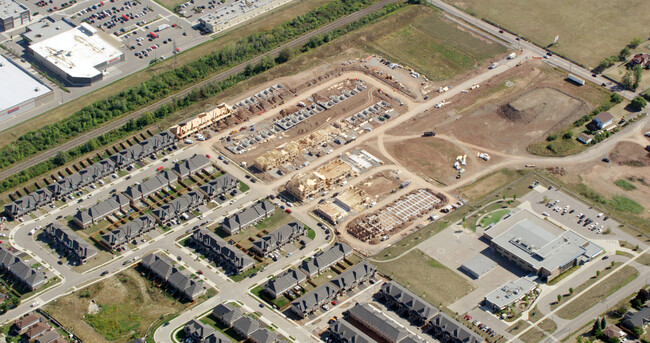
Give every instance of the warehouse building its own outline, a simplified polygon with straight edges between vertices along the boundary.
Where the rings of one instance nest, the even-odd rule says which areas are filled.
[[[48,102],[54,99],[54,94],[51,89],[37,79],[10,59],[0,55],[0,87],[3,91],[0,95],[0,120],[5,119],[9,116],[14,116]]]
[[[38,61],[64,79],[74,85],[84,86],[89,85],[102,79],[105,69],[124,60],[124,54],[118,49],[120,42],[114,41],[104,33],[85,23],[81,23],[80,25],[69,29],[62,24],[61,32],[48,38],[30,44],[27,51]],[[38,37],[38,31],[30,34]]]
[[[30,12],[28,8],[14,1],[10,0],[0,0],[0,32],[2,32],[16,28],[26,24],[31,21]]]
[[[242,23],[255,17],[287,3],[292,0],[248,0],[250,1],[232,3],[231,5],[219,8],[215,13],[208,14],[199,18],[200,25],[202,29],[210,33],[219,32]]]

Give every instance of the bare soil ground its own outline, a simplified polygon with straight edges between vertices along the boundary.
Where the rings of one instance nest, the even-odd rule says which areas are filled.
[[[608,198],[619,196],[625,196],[637,202],[646,209],[650,208],[650,163],[650,157],[640,144],[629,142],[620,142],[610,154],[611,163],[592,163],[573,166],[566,168],[566,176],[559,177],[563,182],[572,183],[583,183],[598,193]],[[635,189],[626,190],[615,185],[614,182],[623,179],[634,185]],[[639,215],[645,218],[650,218],[650,211],[645,210]]]
[[[449,184],[454,180],[457,173],[453,166],[457,156],[467,154],[461,148],[449,142],[434,138],[423,137],[405,140],[389,142],[385,144],[389,154],[399,161],[402,165],[406,166],[412,171],[426,178],[432,178],[444,184]],[[468,154],[468,162],[466,168],[469,172],[476,163],[472,163],[473,155]]]
[[[551,132],[565,127],[603,101],[608,95],[594,86],[579,87],[565,81],[565,75],[556,71],[540,62],[530,60],[517,67],[512,69],[480,85],[479,89],[457,95],[451,99],[451,104],[440,109],[432,109],[420,115],[402,127],[391,130],[391,134],[399,135],[414,134],[431,129],[457,138],[462,141],[510,154],[524,154],[529,144],[543,139]],[[506,87],[506,80],[515,84],[510,87]]]
[[[358,185],[360,189],[366,192],[374,201],[378,201],[382,199],[382,198],[400,185],[400,181],[396,178],[397,174],[393,171],[383,171],[372,176],[364,180]]]
[[[128,269],[124,272],[54,301],[46,306],[45,310],[58,321],[71,330],[85,342],[109,342],[106,335],[117,336],[112,342],[125,342],[135,337],[142,337],[150,324],[164,315],[180,311],[184,306],[153,285],[150,281],[143,278],[134,269]],[[96,328],[92,328],[91,323],[102,324]],[[96,320],[89,321],[89,316],[96,316]],[[91,306],[93,299],[96,304]]]

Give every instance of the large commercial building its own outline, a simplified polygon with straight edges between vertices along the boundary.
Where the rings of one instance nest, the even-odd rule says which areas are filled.
[[[108,35],[85,23],[83,23],[76,27],[61,24],[59,32],[52,36],[29,44],[28,52],[38,61],[64,79],[74,85],[89,85],[102,79],[106,68],[124,60],[124,54],[118,49],[120,43],[111,39]],[[47,34],[51,33],[51,25],[46,28],[42,28]],[[34,31],[28,35],[39,36],[39,31]]]
[[[14,116],[20,113],[34,108],[55,98],[51,89],[42,83],[28,72],[16,64],[10,59],[0,55],[0,89],[3,89],[0,93],[0,121],[10,115]]]
[[[271,10],[275,8],[290,2],[292,0],[250,0],[243,2],[235,2],[230,5],[219,8],[215,13],[211,13],[199,18],[200,26],[206,31],[212,33],[219,32],[239,24]]]
[[[21,4],[11,0],[0,0],[0,32],[2,32],[16,28],[26,24],[31,21],[29,9]]]
[[[549,281],[573,266],[590,260],[602,252],[602,248],[573,231],[565,231],[558,228],[526,210],[521,210],[507,219],[502,221],[495,226],[485,231],[484,235],[490,242],[491,247],[498,253],[528,272],[534,273],[543,279]]]

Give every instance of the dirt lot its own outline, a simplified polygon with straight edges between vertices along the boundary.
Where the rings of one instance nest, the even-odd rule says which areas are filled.
[[[640,145],[630,142],[621,142],[610,154],[611,163],[599,163],[573,166],[566,169],[567,175],[562,177],[562,181],[572,183],[583,183],[596,192],[608,198],[612,198],[616,196],[625,196],[637,202],[645,209],[650,208],[650,173],[650,156]],[[624,180],[632,185],[625,188],[614,185],[617,180]],[[638,214],[646,218],[650,218],[650,212],[646,210]]]
[[[395,177],[399,176],[393,171],[383,171],[372,176],[364,180],[358,184],[359,188],[366,192],[374,201],[378,201],[388,194],[394,189],[400,186],[400,181]]]
[[[84,341],[89,342],[125,342],[137,337],[142,337],[151,323],[158,320],[161,316],[171,313],[175,313],[183,309],[183,305],[142,277],[134,269],[128,269],[122,273],[56,300],[45,307],[46,311],[65,326],[70,329]]]
[[[590,67],[595,67],[602,58],[616,54],[635,37],[647,37],[647,31],[637,23],[650,22],[650,11],[641,9],[648,3],[642,0],[626,0],[604,1],[577,0],[569,1],[559,0],[537,1],[533,2],[513,0],[447,0],[447,2],[464,9],[480,18],[486,18],[511,31],[518,33],[542,46],[548,46],[559,35],[558,43],[550,49],[565,55]]]
[[[472,152],[466,152],[459,147],[449,142],[434,138],[423,137],[405,140],[389,142],[385,144],[389,154],[399,161],[402,165],[407,166],[412,171],[426,178],[432,178],[444,184],[449,184],[454,180],[458,172],[452,167],[458,155],[468,154],[466,167],[467,172],[471,172],[477,164],[476,158]]]
[[[529,60],[518,67],[510,70],[480,85],[479,89],[460,94],[450,99],[451,104],[440,109],[432,109],[420,115],[405,126],[391,130],[392,135],[416,134],[428,129],[457,138],[462,141],[509,154],[525,154],[527,145],[544,139],[549,133],[563,128],[601,103],[607,98],[607,93],[594,86],[588,85],[579,87],[565,81],[565,75],[540,62]]]

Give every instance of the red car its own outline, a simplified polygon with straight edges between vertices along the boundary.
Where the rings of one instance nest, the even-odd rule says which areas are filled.
[[[210,158],[210,155],[208,154],[205,155],[207,156],[205,157]]]
[[[157,171],[159,171],[163,169],[164,167],[163,166],[159,166],[157,169]]]
[[[287,208],[286,210],[285,208],[285,212],[291,214],[292,213],[291,209]]]
[[[198,270],[198,274],[200,275],[204,275],[203,274],[202,270]]]

